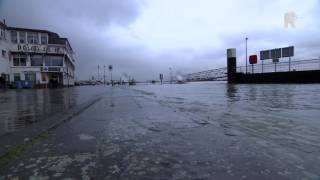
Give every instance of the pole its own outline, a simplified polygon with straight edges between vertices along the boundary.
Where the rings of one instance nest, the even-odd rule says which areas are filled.
[[[104,64],[104,86],[106,84],[105,75],[106,66]]]
[[[254,64],[252,64],[252,75],[254,72]]]
[[[248,59],[247,54],[247,47],[248,37],[245,38],[246,42],[246,75],[247,73],[247,63]]]
[[[99,81],[100,77],[100,66],[98,64],[98,76],[97,81]]]
[[[291,57],[289,57],[289,73],[291,70]]]
[[[263,72],[263,59],[262,61],[262,74]]]
[[[171,85],[173,80],[172,75],[172,68],[171,67],[169,68],[170,72],[170,83]]]
[[[276,71],[276,65],[277,63],[275,61],[274,65],[275,63],[275,73]]]

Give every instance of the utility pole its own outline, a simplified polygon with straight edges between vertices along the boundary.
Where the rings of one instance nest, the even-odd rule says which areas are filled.
[[[98,76],[97,81],[101,80],[100,79],[100,66],[98,64]]]
[[[104,64],[104,86],[106,83],[105,74],[106,66]]]
[[[172,68],[171,67],[169,68],[170,74],[170,83],[171,85],[173,80],[172,73]]]
[[[111,65],[109,65],[108,68],[111,74],[111,85],[113,86],[112,74],[113,66]]]
[[[247,52],[248,54],[247,50],[247,47],[248,37],[245,38],[246,42],[246,75],[247,73],[247,63],[248,59]]]

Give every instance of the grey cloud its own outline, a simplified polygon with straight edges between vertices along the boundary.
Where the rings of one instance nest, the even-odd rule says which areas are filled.
[[[148,6],[141,0],[97,0],[93,1],[77,0],[57,0],[53,1],[43,0],[0,0],[0,18],[6,18],[8,24],[13,26],[46,29],[56,32],[63,36],[68,37],[76,53],[77,73],[78,78],[83,79],[89,78],[93,75],[97,76],[97,66],[100,66],[112,64],[115,68],[114,75],[117,79],[124,73],[141,80],[158,78],[158,73],[164,73],[167,78],[170,66],[174,72],[188,73],[222,67],[226,66],[225,52],[227,48],[238,48],[238,53],[239,65],[243,64],[245,59],[244,42],[244,37],[249,36],[249,54],[253,53],[257,53],[261,50],[266,49],[280,47],[287,45],[296,45],[299,57],[317,56],[320,45],[320,41],[317,30],[305,32],[286,31],[285,29],[263,30],[253,30],[250,32],[244,32],[236,34],[227,34],[217,35],[222,43],[217,47],[200,47],[196,49],[190,48],[185,48],[165,51],[161,53],[154,53],[146,47],[135,45],[131,45],[125,42],[120,42],[106,32],[112,23],[128,29],[130,24],[134,23],[141,13],[142,9]],[[137,40],[140,37],[134,33],[130,35]]]
[[[123,47],[114,47],[114,38],[104,35],[110,24],[116,24],[125,27],[134,22],[139,15],[144,2],[139,0],[99,0],[95,1],[87,0],[57,0],[53,1],[35,0],[22,1],[14,0],[5,0],[0,2],[0,17],[6,19],[8,25],[13,26],[32,28],[45,29],[56,32],[62,36],[67,37],[70,41],[76,53],[77,75],[79,79],[86,79],[96,74],[98,63],[100,66],[113,64],[115,68],[115,76],[120,76],[123,72],[132,73],[134,69],[139,69],[144,64],[149,65],[140,60],[146,58],[139,52],[146,52],[138,47],[133,48],[127,47],[124,43]],[[142,77],[142,73],[137,72],[136,75]]]

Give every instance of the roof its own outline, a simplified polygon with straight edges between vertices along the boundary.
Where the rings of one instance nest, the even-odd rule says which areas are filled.
[[[45,30],[36,29],[24,28],[12,27],[8,26],[7,28],[8,30],[19,31],[29,31],[33,32],[48,33],[52,33],[52,32]]]
[[[67,41],[67,44],[70,48],[73,52],[73,50],[69,41],[67,38],[63,38],[61,37],[56,33],[46,30],[38,29],[24,28],[12,27],[8,27],[7,25],[7,29],[9,30],[18,31],[25,31],[43,33],[47,33],[49,37],[48,40],[49,44],[66,44]]]

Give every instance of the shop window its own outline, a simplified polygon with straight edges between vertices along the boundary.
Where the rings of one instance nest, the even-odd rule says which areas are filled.
[[[16,81],[20,81],[21,79],[20,73],[14,73],[14,79],[15,83]]]
[[[42,81],[45,82],[47,81],[46,76],[46,74],[42,73],[41,76]]]
[[[36,73],[34,72],[28,72],[26,73],[25,74],[25,80],[28,81],[36,82]]]

